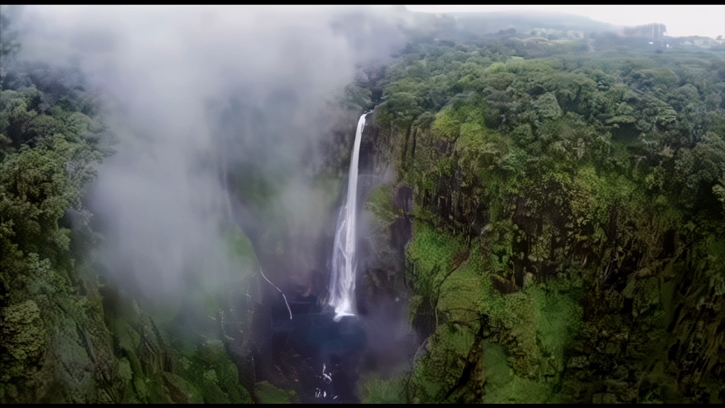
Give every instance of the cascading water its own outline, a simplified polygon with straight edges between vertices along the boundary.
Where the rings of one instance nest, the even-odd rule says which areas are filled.
[[[367,112],[360,117],[358,122],[350,166],[346,203],[341,208],[338,219],[333,252],[331,277],[329,290],[330,294],[328,304],[334,308],[335,314],[334,321],[339,322],[342,316],[355,316],[354,297],[356,265],[356,218],[357,196],[358,166],[359,153],[362,133],[365,125]]]

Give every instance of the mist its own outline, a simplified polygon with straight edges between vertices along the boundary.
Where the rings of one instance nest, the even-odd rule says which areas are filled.
[[[105,247],[102,259],[113,277],[130,282],[149,298],[180,292],[184,273],[196,274],[211,288],[237,267],[230,258],[222,237],[222,224],[240,217],[240,209],[252,199],[232,190],[242,181],[230,180],[226,175],[241,167],[275,185],[271,201],[263,204],[267,216],[241,215],[249,237],[263,243],[269,221],[281,217],[288,220],[286,232],[313,238],[326,229],[329,211],[312,181],[325,162],[318,145],[335,127],[353,130],[357,113],[343,112],[333,104],[344,86],[353,80],[358,63],[386,55],[403,40],[396,30],[372,30],[364,18],[351,30],[334,21],[356,21],[352,13],[383,16],[386,10],[346,7],[176,6],[26,6],[17,21],[23,47],[20,58],[80,69],[97,92],[105,97],[103,118],[116,140],[115,154],[103,162],[90,196],[90,207],[104,226]],[[310,269],[313,258],[296,260],[300,270]],[[300,257],[310,251],[303,247]]]

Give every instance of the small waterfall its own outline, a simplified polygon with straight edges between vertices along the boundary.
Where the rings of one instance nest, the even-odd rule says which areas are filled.
[[[356,265],[356,218],[357,198],[358,164],[360,146],[362,133],[365,125],[366,112],[360,118],[358,122],[350,168],[346,202],[341,208],[338,218],[333,250],[330,286],[330,295],[328,304],[334,308],[335,314],[334,321],[338,322],[344,316],[355,316],[354,298]]]

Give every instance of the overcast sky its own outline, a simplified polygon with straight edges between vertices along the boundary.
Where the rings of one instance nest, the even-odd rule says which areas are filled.
[[[725,36],[725,5],[587,5],[572,6],[566,5],[417,5],[408,5],[408,9],[414,11],[443,13],[452,12],[526,11],[546,10],[580,15],[611,24],[632,26],[658,22],[666,25],[670,36],[679,36],[700,35],[715,38],[719,35]]]

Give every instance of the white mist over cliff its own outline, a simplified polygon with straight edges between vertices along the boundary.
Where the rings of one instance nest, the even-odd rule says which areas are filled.
[[[316,145],[330,131],[335,114],[330,102],[354,77],[357,64],[376,55],[386,56],[404,37],[388,22],[387,10],[357,7],[215,6],[24,6],[17,22],[23,47],[20,58],[80,68],[104,99],[104,120],[117,139],[116,153],[101,165],[90,205],[105,227],[105,261],[112,275],[131,281],[149,297],[179,291],[185,274],[199,275],[208,285],[221,284],[235,266],[228,260],[220,229],[221,220],[230,214],[229,201],[240,181],[219,177],[245,165],[264,177],[273,177],[276,189],[267,208],[292,219],[289,229],[321,229],[326,210],[310,186],[316,163],[323,161]],[[352,32],[338,22],[351,14],[361,16],[362,32]]]

